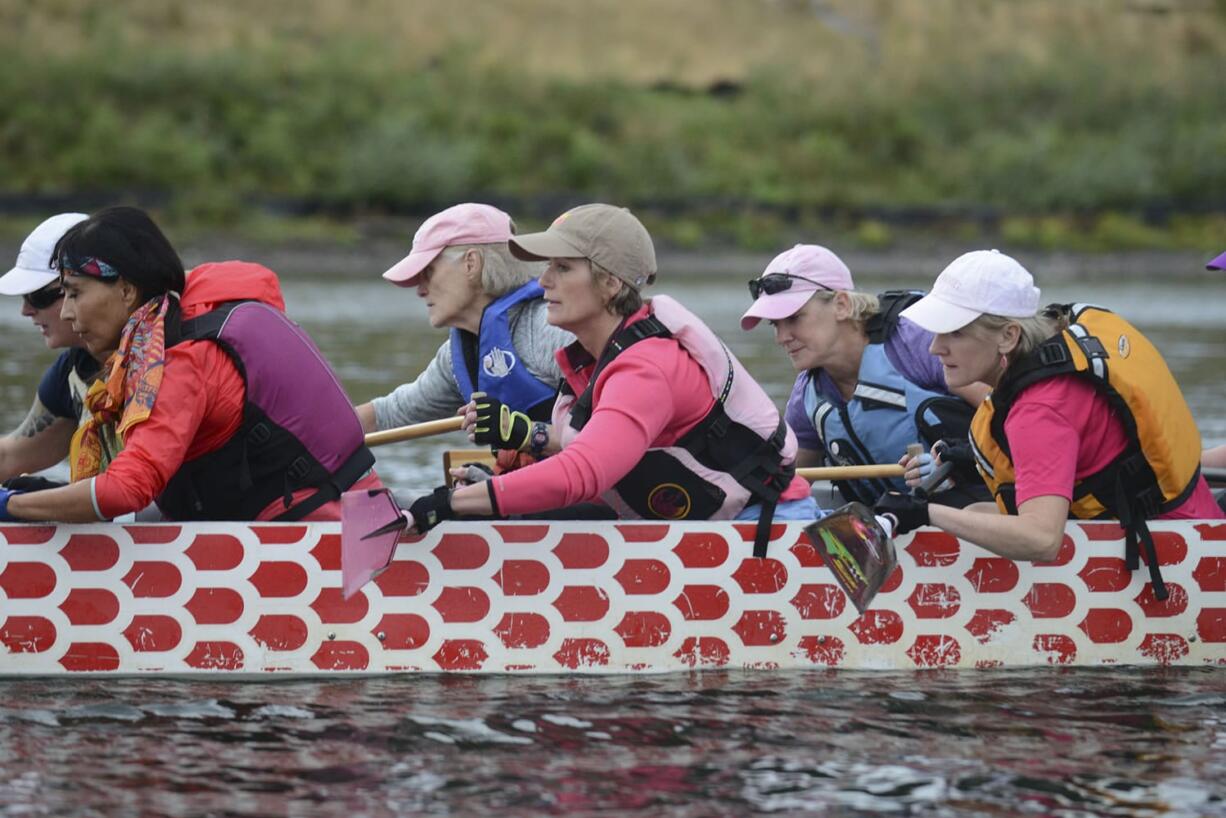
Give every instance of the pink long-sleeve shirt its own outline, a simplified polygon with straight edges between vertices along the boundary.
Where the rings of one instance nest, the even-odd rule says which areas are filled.
[[[673,339],[648,338],[626,349],[600,372],[593,391],[592,414],[583,429],[557,454],[531,466],[494,477],[491,488],[500,513],[506,515],[531,513],[597,500],[635,467],[648,449],[674,445],[710,411],[715,402],[707,377],[696,360]],[[594,366],[575,369],[564,349],[556,354],[565,379],[577,396],[587,388]],[[797,476],[781,496],[781,501],[807,498],[810,489],[804,479]],[[630,317],[630,324],[647,315],[647,307]]]

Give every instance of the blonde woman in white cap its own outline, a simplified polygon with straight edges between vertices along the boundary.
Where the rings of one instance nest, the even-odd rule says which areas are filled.
[[[923,443],[925,449],[941,440],[965,442],[972,413],[989,390],[983,383],[948,387],[938,359],[928,350],[933,335],[898,314],[922,294],[899,290],[873,295],[856,291],[849,267],[833,252],[819,245],[799,244],[772,259],[761,276],[748,282],[753,303],[741,319],[742,329],[749,330],[765,319],[772,325],[776,343],[785,351],[798,374],[787,404],[786,420],[798,437],[800,466],[896,463],[912,443]],[[990,499],[969,458],[955,476],[956,484],[938,493],[937,502],[959,506]],[[901,479],[878,478],[836,482],[845,500],[871,504],[885,491],[904,488]]]
[[[506,244],[516,230],[509,214],[487,204],[464,203],[445,209],[426,220],[415,234],[410,254],[382,275],[399,287],[412,288],[426,304],[430,325],[449,329],[449,337],[426,368],[415,380],[356,408],[366,433],[453,415],[468,402],[475,391],[488,395],[491,402],[522,408],[526,422],[548,420],[560,375],[553,352],[574,340],[572,335],[546,322],[546,307],[536,276],[541,268],[513,257]]]
[[[994,250],[966,253],[941,272],[930,294],[903,312],[903,316],[936,334],[931,349],[940,358],[950,387],[980,381],[993,385],[993,393],[980,407],[972,424],[972,441],[981,474],[996,498],[996,504],[957,509],[922,502],[894,491],[877,502],[878,511],[895,515],[899,534],[929,523],[1006,557],[1021,560],[1051,560],[1060,552],[1067,518],[1118,518],[1128,533],[1128,563],[1137,567],[1138,542],[1146,547],[1153,586],[1160,599],[1165,596],[1145,519],[1160,518],[1218,519],[1223,515],[1199,471],[1200,441],[1193,418],[1171,373],[1153,345],[1126,320],[1102,308],[1079,304],[1039,308],[1040,293],[1029,272],[1013,259]]]
[[[17,476],[49,468],[67,457],[72,436],[81,418],[85,391],[101,366],[82,346],[81,337],[72,329],[72,322],[61,318],[60,311],[64,293],[60,285],[58,271],[52,268],[52,253],[56,244],[68,229],[88,217],[80,213],[62,213],[40,223],[23,242],[14,267],[0,278],[0,294],[22,297],[21,315],[28,317],[40,331],[48,349],[65,349],[42,377],[31,409],[17,429],[0,440],[0,480],[13,480],[10,487],[28,489],[53,486],[42,478]]]
[[[624,518],[667,519],[759,519],[755,550],[764,552],[772,516],[814,519],[819,513],[806,484],[794,471],[795,439],[769,398],[712,332],[696,317],[667,295],[646,299],[641,292],[657,275],[654,248],[648,231],[628,210],[603,203],[577,207],[559,216],[546,232],[513,237],[509,245],[518,258],[549,260],[541,279],[550,323],[573,333],[577,341],[557,354],[565,380],[549,426],[540,428],[540,450],[557,453],[533,465],[449,492],[443,488],[414,502],[409,510],[412,526],[418,533],[456,515],[523,515],[601,499]],[[508,418],[471,405],[465,422],[475,430],[508,425]]]

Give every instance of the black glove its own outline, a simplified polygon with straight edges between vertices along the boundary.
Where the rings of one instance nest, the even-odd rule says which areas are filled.
[[[928,505],[927,501],[918,499],[908,494],[896,491],[883,493],[874,506],[874,514],[892,518],[895,523],[894,535],[898,536],[930,524]]]
[[[454,515],[451,505],[451,490],[445,486],[440,486],[430,494],[420,497],[412,503],[408,510],[413,519],[417,533],[425,533],[443,521],[453,519]]]
[[[532,427],[532,421],[526,414],[512,410],[497,399],[481,393],[474,393],[473,398],[476,405],[476,423],[474,427],[474,442],[484,445],[488,445],[493,449],[504,449],[523,451],[529,447]]]
[[[67,485],[67,483],[35,475],[21,475],[9,479],[0,484],[3,488],[25,492],[39,491],[57,488]]]

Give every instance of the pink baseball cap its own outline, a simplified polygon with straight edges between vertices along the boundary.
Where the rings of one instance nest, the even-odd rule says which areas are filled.
[[[822,246],[799,244],[772,259],[758,281],[772,275],[782,275],[792,280],[789,287],[774,293],[762,292],[741,318],[742,330],[750,330],[763,319],[776,320],[794,315],[818,290],[850,291],[855,289],[849,269],[836,254]]]
[[[1226,252],[1224,252],[1206,265],[1206,269],[1211,270],[1226,270]]]
[[[384,278],[400,286],[415,286],[415,279],[447,246],[477,244],[497,244],[507,242],[513,234],[512,221],[508,214],[490,205],[471,203],[463,203],[446,209],[428,218],[415,233],[410,254],[384,273]]]
[[[1034,284],[1032,275],[1016,260],[996,250],[980,250],[966,253],[951,262],[937,278],[930,293],[899,314],[932,333],[948,333],[962,328],[984,314],[1017,318],[1034,317],[1038,312],[1040,291]]]

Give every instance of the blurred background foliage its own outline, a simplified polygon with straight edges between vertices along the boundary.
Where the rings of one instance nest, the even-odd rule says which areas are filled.
[[[0,0],[0,40],[6,57],[0,82],[0,208],[11,215],[129,200],[152,206],[177,223],[281,238],[320,233],[355,241],[382,219],[423,215],[460,200],[501,203],[532,227],[573,203],[600,199],[634,206],[663,238],[681,248],[716,242],[765,250],[802,230],[835,230],[865,247],[883,247],[921,235],[999,236],[1015,245],[1101,249],[1176,247],[1215,250],[1226,238],[1226,0],[450,0],[288,0],[185,2],[166,0]]]

